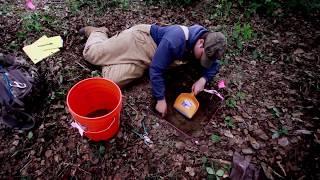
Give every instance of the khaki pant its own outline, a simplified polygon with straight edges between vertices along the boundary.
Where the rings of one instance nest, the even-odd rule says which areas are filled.
[[[119,34],[112,37],[108,38],[106,34],[102,32],[97,31],[91,33],[86,43],[83,53],[84,58],[89,62],[95,65],[103,66],[102,71],[103,77],[113,80],[116,83],[121,87],[122,87],[143,75],[145,70],[150,66],[151,60],[155,52],[156,45],[151,36],[150,31],[151,25],[146,25],[142,24],[140,25],[136,25],[129,29],[125,30]]]

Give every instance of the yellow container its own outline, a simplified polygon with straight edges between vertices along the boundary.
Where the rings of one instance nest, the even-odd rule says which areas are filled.
[[[199,103],[194,95],[194,93],[181,93],[176,99],[174,104],[174,108],[182,114],[188,118],[191,119],[193,116],[197,111],[199,107]]]

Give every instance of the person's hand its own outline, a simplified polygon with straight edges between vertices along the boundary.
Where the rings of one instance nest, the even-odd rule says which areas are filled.
[[[193,84],[192,88],[192,92],[196,95],[200,92],[203,91],[204,87],[206,83],[206,79],[202,77],[200,79]]]
[[[161,100],[158,100],[155,109],[156,107],[156,109],[161,115],[163,117],[166,115],[167,111],[167,104],[165,99]]]

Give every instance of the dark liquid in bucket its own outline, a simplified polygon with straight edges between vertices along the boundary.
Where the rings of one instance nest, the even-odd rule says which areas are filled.
[[[103,116],[109,113],[110,111],[111,113],[111,110],[103,109],[99,109],[97,110],[96,110],[87,114],[86,117],[93,118]]]

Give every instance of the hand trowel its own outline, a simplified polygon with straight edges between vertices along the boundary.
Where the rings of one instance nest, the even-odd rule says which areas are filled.
[[[193,92],[189,93],[181,93],[176,99],[174,103],[174,108],[182,114],[188,118],[191,119],[197,111],[199,107],[199,103],[195,96]]]

